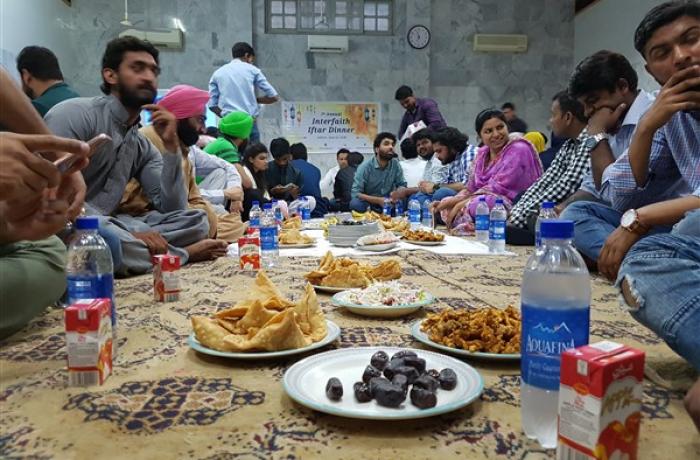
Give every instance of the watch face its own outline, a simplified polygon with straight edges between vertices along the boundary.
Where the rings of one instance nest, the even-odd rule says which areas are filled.
[[[628,228],[633,224],[636,219],[636,212],[632,209],[627,211],[622,215],[620,223],[621,223],[621,226]]]
[[[426,48],[430,41],[430,32],[427,27],[420,25],[416,25],[409,30],[407,38],[409,43],[413,48],[417,49],[421,49]]]

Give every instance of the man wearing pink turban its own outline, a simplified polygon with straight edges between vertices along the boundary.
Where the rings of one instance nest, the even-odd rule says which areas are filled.
[[[240,211],[242,207],[243,192],[241,186],[241,178],[235,167],[225,161],[207,154],[195,145],[204,127],[205,105],[209,97],[207,92],[188,85],[175,85],[157,104],[175,115],[182,156],[183,175],[188,189],[188,208],[205,210],[209,221],[209,238],[218,238],[211,240],[209,251],[210,259],[225,255],[228,242],[236,241],[245,231],[246,227],[241,220]],[[136,213],[142,212],[149,206],[141,186],[136,180],[132,180],[128,185],[120,205],[121,212]],[[163,143],[154,126],[147,126],[140,129],[141,134],[148,138],[159,151],[164,151]],[[196,182],[196,175],[203,176],[202,191]]]

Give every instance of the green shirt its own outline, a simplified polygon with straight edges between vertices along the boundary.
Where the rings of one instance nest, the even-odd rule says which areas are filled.
[[[356,198],[361,193],[372,196],[387,196],[393,191],[400,187],[406,187],[407,184],[403,174],[403,171],[398,160],[394,158],[390,160],[386,167],[381,168],[375,156],[371,160],[363,162],[357,169],[352,187],[352,198]]]
[[[42,95],[31,101],[33,105],[42,117],[55,105],[65,100],[78,97],[80,95],[72,89],[69,85],[63,82],[60,82],[48,88]]]
[[[207,153],[216,156],[230,163],[234,164],[240,162],[240,155],[237,146],[222,137],[220,137],[208,144],[203,150]]]

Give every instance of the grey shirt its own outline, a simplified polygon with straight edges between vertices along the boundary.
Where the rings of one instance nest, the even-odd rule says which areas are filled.
[[[104,215],[111,215],[118,206],[130,179],[136,178],[155,210],[163,213],[187,209],[187,191],[182,171],[182,159],[180,154],[167,152],[160,153],[138,130],[138,122],[130,126],[126,124],[128,113],[119,100],[112,96],[100,96],[91,98],[76,98],[64,101],[55,106],[46,114],[45,119],[48,126],[56,135],[87,141],[101,133],[108,135],[113,139],[101,147],[92,157],[89,164],[82,172],[87,186],[86,203],[97,212]]]

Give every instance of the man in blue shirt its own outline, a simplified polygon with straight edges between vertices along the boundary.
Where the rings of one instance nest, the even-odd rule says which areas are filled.
[[[306,146],[302,143],[295,143],[290,146],[290,150],[293,159],[291,163],[301,174],[303,178],[303,184],[300,193],[303,196],[313,196],[316,201],[316,206],[312,213],[312,217],[322,217],[328,210],[328,204],[326,200],[322,198],[320,187],[321,174],[319,169],[308,161],[308,154]]]
[[[208,105],[213,112],[222,117],[233,111],[242,111],[247,113],[255,119],[259,114],[259,104],[271,104],[279,101],[278,93],[267,80],[261,70],[253,65],[255,58],[255,52],[250,44],[243,42],[239,42],[234,45],[232,49],[233,60],[216,70],[212,76],[209,83],[210,100]],[[251,144],[260,141],[260,135],[255,122],[249,139]],[[259,97],[255,94],[257,89],[265,95]]]
[[[396,138],[392,133],[382,132],[376,136],[373,143],[375,155],[370,161],[363,162],[356,171],[352,188],[352,198],[349,209],[360,212],[365,212],[370,208],[381,213],[385,197],[389,196],[391,192],[401,187],[407,186],[400,163],[395,157],[394,149],[396,142]],[[390,198],[392,202],[397,201]]]

